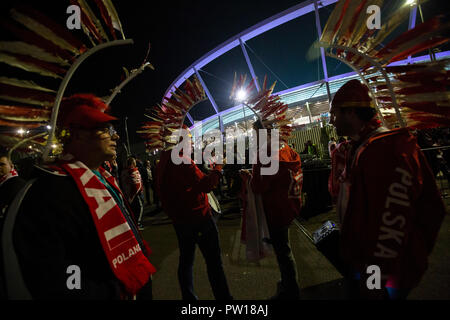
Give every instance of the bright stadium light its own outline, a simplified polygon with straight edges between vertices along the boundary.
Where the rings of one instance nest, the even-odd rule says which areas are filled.
[[[244,101],[247,97],[246,91],[245,90],[241,88],[242,89],[239,89],[236,95],[236,100],[240,102]]]

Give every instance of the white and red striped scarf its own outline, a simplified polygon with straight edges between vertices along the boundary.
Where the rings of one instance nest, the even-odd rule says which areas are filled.
[[[11,178],[18,176],[18,175],[17,171],[13,168],[14,169],[11,169],[9,173],[0,177],[0,186],[6,181]]]
[[[134,295],[146,284],[150,277],[156,270],[143,253],[141,248],[125,217],[116,202],[102,182],[98,178],[95,174],[80,161],[73,161],[69,162],[62,162],[61,166],[75,181],[79,190],[88,206],[95,224],[99,238],[111,268],[114,273],[124,286],[128,294]],[[122,194],[114,178],[104,169],[100,167],[100,172],[105,178],[114,188],[118,194]],[[150,249],[143,240],[143,242],[149,255]]]

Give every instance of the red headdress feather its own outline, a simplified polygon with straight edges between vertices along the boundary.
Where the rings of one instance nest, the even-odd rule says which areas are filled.
[[[144,122],[139,132],[145,140],[146,149],[150,152],[157,150],[170,150],[176,143],[173,138],[173,133],[177,130],[183,127],[184,119],[191,108],[202,101],[206,100],[206,94],[199,80],[195,76],[191,79],[187,79],[182,90],[176,87],[171,97],[165,97],[162,105],[158,105],[152,108],[146,116],[154,121]]]
[[[369,30],[364,22],[366,7],[372,3],[382,7],[383,1],[379,0],[369,2],[364,0],[340,0],[336,5],[326,24],[319,44],[327,49],[327,55],[338,58],[345,61],[361,74],[375,100],[377,108],[382,115],[386,124],[424,127],[447,123],[444,119],[449,116],[450,96],[449,86],[450,80],[448,69],[450,65],[450,60],[435,61],[402,66],[386,67],[391,63],[449,41],[450,25],[442,16],[437,16],[401,34],[382,47],[381,42],[389,36],[408,16],[410,7],[404,5],[398,8],[396,12],[392,12],[380,30]],[[393,113],[395,107],[399,113]],[[392,115],[397,114],[397,118]]]
[[[97,35],[97,43],[93,42],[89,44],[85,43],[77,38],[63,26],[53,21],[45,15],[29,6],[16,6],[10,12],[10,18],[0,21],[0,27],[11,35],[18,38],[14,41],[2,42],[2,49],[0,53],[0,62],[5,63],[15,68],[19,68],[41,76],[62,79],[67,76],[71,66],[81,55],[88,53],[89,48],[107,40],[107,34],[102,30],[101,23],[92,14],[85,0],[71,1],[82,8],[82,28]],[[56,88],[46,88],[28,80],[0,77],[0,99],[9,101],[0,106],[0,126],[31,128],[38,127],[48,124],[53,115],[53,107],[58,93]],[[107,26],[114,25],[120,25],[117,14],[110,0],[102,0],[97,3]],[[0,140],[11,144],[15,139],[1,139],[4,133],[0,134]],[[5,147],[10,148],[14,146],[6,143]],[[20,103],[23,105],[14,105],[9,102]],[[113,31],[110,27],[109,31]]]

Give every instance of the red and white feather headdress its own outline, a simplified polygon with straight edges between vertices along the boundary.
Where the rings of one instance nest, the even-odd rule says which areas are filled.
[[[126,39],[116,10],[111,0],[71,0],[70,4],[79,6],[81,15],[81,27],[86,36],[85,42],[77,38],[65,27],[56,23],[46,16],[31,7],[21,7],[15,8],[10,11],[11,20],[1,22],[1,28],[14,36],[17,41],[0,41],[0,62],[39,75],[44,80],[50,78],[60,80],[58,88],[48,88],[27,79],[0,77],[0,99],[5,102],[0,105],[0,126],[30,129],[50,124],[50,131],[47,139],[42,138],[47,134],[43,132],[38,139],[29,138],[24,141],[22,137],[14,134],[2,132],[0,136],[0,144],[10,148],[19,147],[26,140],[32,140],[36,143],[31,150],[41,152],[44,144],[44,159],[48,156],[54,140],[59,107],[66,88],[74,72],[87,57],[104,48],[114,46],[132,44],[133,39]],[[102,19],[97,18],[89,3],[96,6]]]
[[[186,79],[184,83],[183,89],[176,88],[169,98],[165,97],[162,103],[148,110],[148,113],[144,115],[151,120],[144,123],[139,132],[145,140],[146,149],[150,152],[158,150],[171,150],[177,143],[177,136],[173,134],[178,130],[183,128],[184,121],[187,114],[191,109],[199,103],[206,100],[206,95],[203,87],[197,77],[195,76],[190,79]]]
[[[288,125],[292,122],[291,119],[287,119],[286,114],[288,107],[288,105],[281,101],[281,98],[277,95],[272,94],[276,84],[275,81],[269,88],[267,85],[267,76],[264,77],[263,84],[260,91],[256,91],[256,83],[257,79],[253,79],[246,85],[246,75],[241,75],[238,80],[235,73],[234,81],[230,97],[233,99],[236,93],[243,90],[247,98],[245,100],[244,105],[251,109],[261,123],[264,128],[269,129],[275,129],[279,130],[279,134],[280,140],[286,143],[292,131],[292,127]]]
[[[392,63],[401,60],[428,49],[448,42],[450,31],[450,23],[441,16],[435,17],[401,34],[383,46],[381,42],[394,32],[400,24],[409,17],[410,6],[405,4],[389,14],[383,11],[383,22],[380,29],[368,29],[367,24],[368,15],[366,10],[371,4],[382,8],[385,1],[381,0],[340,0],[336,5],[327,22],[322,34],[319,45],[326,49],[326,55],[337,59],[345,63],[355,70],[369,89],[374,99],[380,118],[390,128],[397,126],[419,128],[442,126],[450,126],[450,93],[449,89],[450,79],[450,59],[397,66],[387,66]]]

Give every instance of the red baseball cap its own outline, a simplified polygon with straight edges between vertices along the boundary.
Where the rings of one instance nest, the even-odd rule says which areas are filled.
[[[375,106],[374,102],[366,85],[355,79],[347,82],[337,91],[332,101],[331,105],[331,109],[336,108],[355,107],[366,108],[364,107],[374,108]]]
[[[98,97],[92,94],[76,94],[62,100],[60,108],[60,113],[58,117],[58,124],[62,127],[80,127],[89,129],[97,127],[101,125],[118,119],[106,113],[108,106]]]

